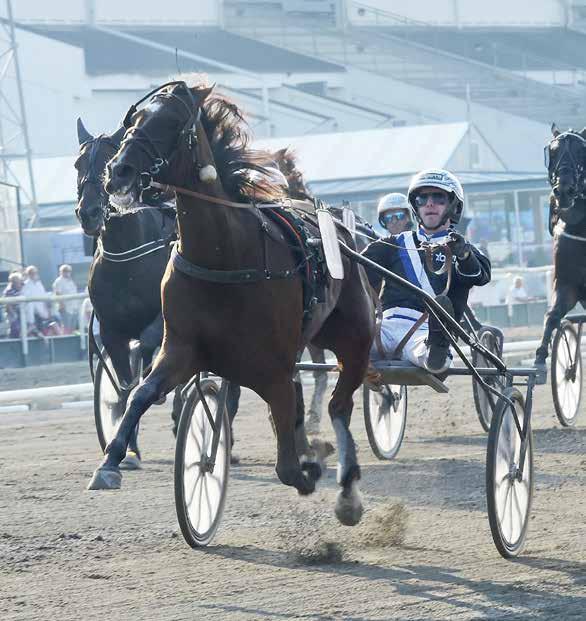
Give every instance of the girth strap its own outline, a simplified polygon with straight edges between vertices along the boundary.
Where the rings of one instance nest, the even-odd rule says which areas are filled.
[[[292,270],[287,270],[280,272],[271,272],[268,274],[263,270],[256,269],[242,270],[218,270],[200,267],[192,263],[183,257],[174,245],[171,255],[173,267],[184,274],[197,279],[211,282],[227,284],[247,283],[258,282],[263,280],[280,279],[285,279],[297,276],[300,266]]]

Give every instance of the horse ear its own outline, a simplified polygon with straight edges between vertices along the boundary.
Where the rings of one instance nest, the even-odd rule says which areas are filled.
[[[112,141],[118,146],[121,142],[124,136],[126,129],[123,125],[121,127],[117,129],[111,137]]]
[[[77,131],[79,144],[81,145],[93,139],[93,137],[86,129],[80,117],[78,117],[77,122]]]
[[[555,137],[559,136],[561,132],[559,130],[557,127],[556,123],[554,121],[551,126],[551,130],[554,137]]]

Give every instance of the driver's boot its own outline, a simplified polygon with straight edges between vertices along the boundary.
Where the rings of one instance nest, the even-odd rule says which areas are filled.
[[[449,352],[450,341],[446,335],[441,323],[430,313],[429,322],[429,335],[427,341],[427,354],[424,363],[425,368],[430,372],[434,374],[440,374],[445,372],[449,367],[451,363]],[[439,305],[453,317],[454,311],[451,300],[445,295],[439,295],[434,299]]]

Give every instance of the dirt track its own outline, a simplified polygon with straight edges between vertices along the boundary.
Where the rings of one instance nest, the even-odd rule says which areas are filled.
[[[187,547],[178,531],[173,500],[173,443],[166,406],[157,407],[144,419],[141,444],[145,459],[144,471],[125,474],[120,492],[86,492],[85,486],[100,457],[90,410],[0,414],[0,619],[107,619],[160,620],[199,619],[293,620],[342,619],[357,621],[400,619],[584,619],[586,614],[586,473],[586,413],[578,430],[562,430],[554,419],[549,387],[537,388],[534,416],[536,487],[527,550],[516,563],[501,559],[493,545],[487,519],[484,492],[485,437],[475,417],[469,379],[451,379],[451,394],[439,397],[424,389],[411,389],[408,425],[404,445],[395,463],[379,462],[370,452],[363,426],[361,397],[354,411],[353,428],[360,450],[366,511],[362,524],[352,529],[338,525],[332,513],[336,490],[334,460],[314,496],[304,499],[278,482],[274,473],[274,443],[263,403],[247,391],[234,429],[242,465],[232,469],[228,501],[221,529],[210,548],[198,552]],[[394,515],[383,531],[383,545],[366,545],[382,531],[375,518]],[[325,436],[334,439],[328,421]]]

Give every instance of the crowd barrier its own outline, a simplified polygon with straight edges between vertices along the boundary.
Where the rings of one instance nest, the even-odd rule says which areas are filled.
[[[47,364],[55,362],[69,362],[78,360],[84,357],[88,346],[88,328],[87,305],[82,302],[89,299],[87,293],[76,293],[78,294],[37,296],[26,297],[22,296],[6,297],[0,297],[0,305],[18,305],[20,309],[20,335],[19,339],[5,338],[0,340],[0,368],[26,367],[32,365]],[[77,300],[81,301],[78,312],[78,328],[77,333],[70,335],[42,336],[29,336],[26,315],[25,304],[32,302],[45,302],[51,305],[71,300]]]

